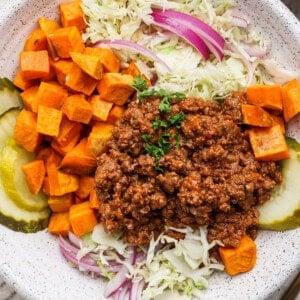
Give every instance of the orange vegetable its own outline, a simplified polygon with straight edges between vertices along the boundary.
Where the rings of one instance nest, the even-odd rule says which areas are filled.
[[[246,236],[242,237],[240,245],[236,248],[228,248],[220,247],[219,252],[225,267],[227,273],[232,276],[241,273],[250,271],[255,266],[256,262],[256,246],[253,240],[249,237],[245,235]]]
[[[68,118],[70,120],[87,124],[89,123],[92,117],[93,113],[92,107],[90,103],[86,100],[85,96],[81,94],[74,94],[76,95],[69,96],[65,101],[61,109],[62,111]]]
[[[26,181],[29,189],[32,194],[37,194],[40,190],[42,186],[44,180],[45,174],[45,170],[44,161],[42,160],[34,160],[22,166],[22,170],[25,176]]]
[[[96,157],[103,153],[105,151],[107,142],[112,136],[113,129],[113,125],[108,123],[100,122],[96,122],[93,126],[91,131],[88,137],[88,146],[91,150],[94,156]]]
[[[73,26],[69,27],[59,28],[52,33],[48,35],[48,37],[55,50],[57,54],[60,58],[69,58],[70,56],[70,52],[74,51],[75,52],[82,52],[84,49],[84,45],[79,31],[76,26]]]
[[[38,80],[31,80],[25,79],[22,73],[21,69],[19,69],[13,81],[14,85],[20,89],[23,90],[28,89],[28,88],[37,84],[38,84]]]
[[[133,94],[134,90],[131,86],[134,82],[134,78],[130,75],[117,73],[105,73],[100,81],[97,86],[97,89],[101,98],[107,101],[112,102],[118,105],[122,105],[126,103],[131,94]]]
[[[70,60],[65,59],[61,59],[53,63],[53,66],[59,83],[64,86],[66,82],[66,78],[68,74],[70,74],[72,69],[74,66],[74,62],[73,62]]]
[[[72,61],[72,65],[67,74],[65,80],[65,85],[69,88],[76,92],[82,93],[86,95],[91,95],[95,89],[97,85],[98,81],[90,76],[84,72],[73,62]]]
[[[285,138],[279,125],[269,127],[265,128],[253,128],[249,130],[250,142],[254,153],[255,159],[263,161],[275,161],[289,158],[290,157],[288,148],[286,143]]]
[[[295,79],[289,82],[282,87],[283,101],[283,115],[286,122],[290,120],[295,116],[300,113],[300,82]]]
[[[62,120],[62,111],[52,108],[41,105],[39,105],[38,110],[37,124],[36,131],[43,134],[51,136],[56,136],[56,138],[59,134],[60,125]]]
[[[27,150],[31,152],[35,152],[38,148],[42,140],[42,135],[36,131],[37,119],[37,115],[34,113],[23,109],[18,116],[16,120],[13,137],[16,143],[20,145]]]
[[[273,127],[275,125],[279,125],[283,134],[285,134],[285,124],[282,116],[278,115],[271,114],[272,121],[273,123],[272,122]]]
[[[60,213],[52,213],[49,220],[48,229],[49,232],[55,235],[58,235],[67,236],[68,233],[71,229],[71,224],[69,218],[69,212],[62,212]]]
[[[50,196],[48,200],[48,204],[50,208],[52,211],[57,213],[60,212],[68,212],[73,203],[73,193],[69,193],[61,196]]]
[[[57,109],[60,109],[66,98],[67,98],[68,94],[67,90],[58,84],[54,82],[41,82],[38,91],[37,95],[36,95],[38,106],[41,105]]]
[[[93,229],[98,223],[94,210],[90,207],[89,201],[86,201],[81,203],[72,205],[70,209],[70,221],[72,229],[75,235],[79,236],[79,237],[83,235],[92,231]]]
[[[150,85],[151,87],[151,82],[145,75],[141,73],[139,69],[136,65],[135,61],[131,61],[128,66],[128,67],[123,70],[122,72],[123,74],[127,74],[133,76],[134,78],[139,75],[145,80],[146,80],[148,88]]]
[[[280,111],[282,110],[282,98],[281,87],[278,85],[257,85],[255,86],[251,86],[247,87],[247,89],[246,94],[248,103],[259,106],[269,109]]]
[[[67,154],[69,152],[75,147],[78,142],[80,138],[80,136],[75,136],[65,145],[60,145],[55,138],[51,140],[51,147],[61,155],[63,156]]]
[[[113,103],[102,100],[99,95],[92,95],[90,99],[90,103],[92,107],[93,113],[93,119],[97,121],[106,121],[113,106]]]
[[[39,51],[24,51],[20,53],[20,64],[23,78],[28,80],[37,79],[38,79],[49,76],[50,70],[50,63],[48,53],[46,50],[41,50]]]
[[[36,153],[36,155],[35,159],[38,160],[43,160],[43,161],[45,164],[47,160],[52,153],[54,151],[50,148],[52,147],[47,146],[47,147],[40,148]]]
[[[34,51],[47,50],[47,38],[45,33],[41,29],[37,28],[30,33],[25,42],[24,49],[24,51]]]
[[[80,176],[79,179],[79,188],[75,193],[79,198],[84,199],[88,197],[90,193],[94,188],[94,177],[90,176]]]
[[[91,192],[90,193],[89,199],[90,205],[91,208],[94,209],[99,210],[101,205],[101,201],[100,200],[97,196],[95,189],[93,188]]]
[[[100,80],[102,77],[103,73],[103,69],[101,61],[101,59],[97,56],[86,54],[75,52],[70,52],[71,57],[74,63],[76,63],[81,69],[83,71],[95,79]]]
[[[248,125],[256,126],[261,127],[268,127],[272,126],[273,122],[271,115],[264,109],[258,106],[245,104],[241,104],[241,108],[243,116],[243,122]]]
[[[65,117],[64,117],[61,123],[59,134],[55,139],[58,144],[62,146],[66,146],[67,145],[72,141],[73,141],[74,137],[77,137],[77,141],[79,140],[83,127],[80,123],[72,121]]]
[[[80,1],[71,1],[73,2],[63,3],[59,5],[60,13],[60,17],[63,27],[74,26],[76,26],[80,32],[81,31],[84,30],[86,26],[83,16],[83,12],[80,5]]]
[[[38,105],[37,100],[37,93],[39,88],[38,84],[33,86],[26,89],[21,93],[20,94],[21,97],[24,105],[26,109],[31,111],[37,113],[37,109]]]
[[[98,48],[86,47],[83,53],[96,56],[99,57],[103,65],[104,71],[107,72],[113,72],[118,73],[120,70],[120,60],[114,53],[111,49],[105,48]]]
[[[41,30],[47,35],[51,34],[52,33],[56,30],[60,28],[60,27],[59,23],[53,20],[46,18],[41,17],[41,18],[38,19],[38,23],[40,27]]]
[[[87,175],[91,173],[95,170],[96,166],[96,159],[93,155],[88,146],[86,138],[83,138],[72,150],[65,155],[60,165],[60,169],[75,174],[83,175]]]
[[[110,111],[108,116],[107,121],[108,123],[115,124],[117,120],[121,119],[122,116],[124,112],[124,108],[122,106],[114,105]]]

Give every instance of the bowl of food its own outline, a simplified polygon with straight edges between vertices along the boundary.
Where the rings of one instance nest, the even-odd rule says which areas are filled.
[[[230,299],[234,297],[252,299],[279,298],[297,273],[300,253],[299,208],[300,141],[299,106],[297,100],[300,95],[300,23],[280,1],[164,1],[96,1],[92,0],[39,2],[14,0],[7,4],[1,3],[0,118],[0,223],[2,255],[0,273],[23,297],[31,299],[169,299]]]

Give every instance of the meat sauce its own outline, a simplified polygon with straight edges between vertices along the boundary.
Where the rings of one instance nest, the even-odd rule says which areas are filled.
[[[179,127],[153,129],[153,122],[163,116],[159,111],[160,98],[151,97],[142,102],[134,101],[130,102],[122,118],[115,126],[112,139],[108,142],[106,152],[98,157],[98,165],[95,178],[97,195],[101,199],[100,220],[108,233],[122,232],[125,241],[138,245],[145,245],[150,242],[152,235],[156,236],[165,230],[165,226],[196,228],[203,225],[208,226],[208,241],[221,240],[225,246],[238,246],[243,235],[247,234],[255,239],[258,214],[255,205],[265,203],[270,197],[271,190],[282,181],[280,169],[275,162],[267,162],[255,161],[246,128],[242,124],[241,104],[246,102],[241,93],[233,93],[221,104],[194,98],[186,98],[180,101],[172,101],[169,117],[183,112],[185,116]],[[158,160],[146,152],[144,136],[151,136],[153,141],[167,131],[170,142],[169,150]],[[183,237],[180,233],[169,230],[168,234],[179,238]]]

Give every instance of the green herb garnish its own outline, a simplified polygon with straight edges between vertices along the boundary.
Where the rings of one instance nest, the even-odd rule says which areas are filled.
[[[139,92],[140,92],[144,91],[148,89],[147,83],[145,79],[143,79],[141,75],[137,75],[134,79],[134,83],[131,86]]]
[[[155,131],[156,130],[159,128],[167,128],[168,126],[167,122],[163,120],[159,119],[155,119],[152,123],[152,127]]]
[[[185,113],[181,112],[180,113],[173,115],[168,118],[168,123],[171,125],[169,126],[173,126],[179,129],[183,120],[185,120],[186,116]]]

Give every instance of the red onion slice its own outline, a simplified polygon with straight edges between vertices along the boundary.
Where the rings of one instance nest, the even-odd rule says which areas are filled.
[[[129,296],[129,300],[141,300],[142,298],[142,293],[144,286],[145,282],[142,280],[141,280],[137,282],[133,282],[130,292]]]
[[[154,24],[159,26],[163,28],[176,34],[185,40],[190,44],[197,49],[204,59],[207,60],[209,57],[209,49],[201,38],[188,27],[184,24],[180,23],[173,19],[169,17],[159,14],[154,13],[152,13]]]
[[[79,238],[74,234],[71,232],[69,232],[68,235],[69,240],[71,243],[72,244],[79,249],[81,247],[80,242],[81,241],[80,238]]]
[[[109,297],[113,295],[114,293],[118,291],[118,290],[127,280],[126,274],[127,276],[128,272],[128,269],[125,267],[127,266],[123,266],[113,279],[109,281],[105,287],[105,292],[104,290],[105,297]]]
[[[165,16],[173,19],[177,22],[183,24],[189,28],[208,44],[210,49],[218,58],[223,57],[223,53],[225,45],[225,41],[223,37],[214,29],[209,25],[205,23],[199,19],[195,17],[185,13],[173,10],[169,10],[161,11],[163,10],[154,9],[152,15],[156,15]]]
[[[170,67],[161,59],[158,56],[148,49],[136,43],[126,40],[100,40],[93,45],[93,47],[100,47],[104,45],[117,49],[128,49],[133,50],[157,62],[163,66],[167,72],[171,71]]]

